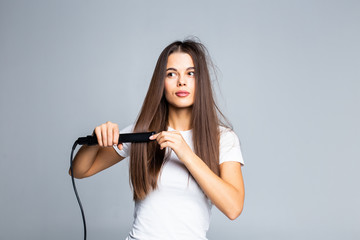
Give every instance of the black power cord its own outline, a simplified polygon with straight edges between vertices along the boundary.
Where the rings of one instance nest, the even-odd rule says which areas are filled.
[[[98,144],[96,134],[92,134],[94,135],[89,135],[85,137],[81,137],[76,140],[72,148],[70,159],[70,169],[73,188],[79,205],[81,211],[84,229],[84,240],[86,240],[87,234],[86,223],[85,216],[81,201],[76,188],[73,171],[73,155],[75,148],[76,150],[77,145],[94,145]],[[150,141],[149,137],[156,133],[154,132],[144,132],[142,133],[128,133],[119,135],[119,142],[123,143],[126,142],[146,142]]]
[[[72,164],[73,160],[73,154],[75,149],[78,144],[78,140],[76,140],[72,148],[70,160],[70,167],[72,183],[75,194],[81,211],[83,223],[84,231],[84,240],[86,240],[87,234],[86,226],[86,222],[84,212],[81,201],[80,200],[75,183],[74,177]]]

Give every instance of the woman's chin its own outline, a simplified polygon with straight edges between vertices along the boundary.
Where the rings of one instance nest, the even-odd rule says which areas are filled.
[[[169,108],[172,108],[177,110],[184,109],[191,109],[193,105],[193,104],[188,103],[188,104],[181,103],[180,105],[180,103],[176,104],[173,104],[169,103]]]

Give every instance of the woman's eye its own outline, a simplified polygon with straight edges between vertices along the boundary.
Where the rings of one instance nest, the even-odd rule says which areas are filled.
[[[191,76],[195,76],[195,72],[189,72],[188,74]]]
[[[171,72],[166,75],[169,77],[173,77],[177,75],[173,72]]]

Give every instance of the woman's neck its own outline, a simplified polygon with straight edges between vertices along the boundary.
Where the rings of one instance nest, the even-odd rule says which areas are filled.
[[[192,129],[191,120],[192,112],[192,108],[174,108],[173,106],[169,106],[169,110],[168,121],[170,127],[178,131],[184,131]]]

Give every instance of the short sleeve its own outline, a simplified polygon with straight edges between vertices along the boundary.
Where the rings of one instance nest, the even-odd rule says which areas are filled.
[[[244,161],[242,155],[239,139],[235,133],[230,129],[222,127],[220,127],[220,151],[219,164],[223,164],[221,163],[226,162],[232,161],[239,162],[242,166],[244,165]]]
[[[113,145],[113,147],[117,153],[121,156],[125,158],[129,156],[130,155],[130,151],[131,143],[127,142],[128,143],[123,143],[123,149],[120,150],[117,146],[118,145]],[[134,128],[134,124],[132,124],[126,127],[121,130],[120,129],[120,134],[123,133],[132,133]]]

